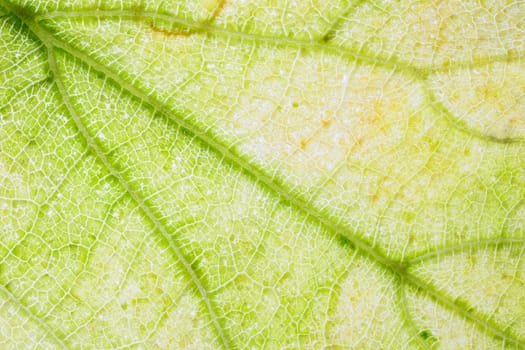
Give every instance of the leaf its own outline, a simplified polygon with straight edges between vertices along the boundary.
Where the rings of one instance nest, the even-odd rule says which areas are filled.
[[[3,348],[344,349],[512,349],[525,348],[525,65],[525,2],[431,1],[275,1],[265,0],[135,1],[0,1],[0,243],[0,343]]]

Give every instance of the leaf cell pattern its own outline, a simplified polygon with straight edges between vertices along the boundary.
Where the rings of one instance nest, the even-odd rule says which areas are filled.
[[[0,311],[0,346],[9,348],[360,349],[520,349],[525,347],[525,68],[522,57],[525,46],[525,1],[312,1],[274,0],[126,1],[1,1],[0,6]]]

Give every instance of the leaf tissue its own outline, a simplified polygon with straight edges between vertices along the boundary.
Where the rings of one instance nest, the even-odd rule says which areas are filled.
[[[249,0],[0,0],[0,348],[30,349],[525,349],[525,1]]]

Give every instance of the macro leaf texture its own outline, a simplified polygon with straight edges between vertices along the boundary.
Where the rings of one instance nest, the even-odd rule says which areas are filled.
[[[525,349],[525,1],[253,0],[0,0],[0,347],[8,349],[124,349]]]

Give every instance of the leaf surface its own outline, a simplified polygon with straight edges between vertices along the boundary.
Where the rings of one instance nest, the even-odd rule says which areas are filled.
[[[342,349],[520,349],[525,347],[525,62],[525,2],[431,1],[427,2],[246,0],[154,1],[0,1],[0,13],[0,344],[6,348]]]

